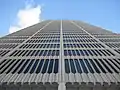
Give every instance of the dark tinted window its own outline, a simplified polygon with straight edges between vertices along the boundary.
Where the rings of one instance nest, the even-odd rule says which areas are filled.
[[[84,72],[87,73],[88,73],[88,71],[82,59],[79,59],[79,60]]]
[[[68,59],[65,59],[65,69],[66,73],[70,73],[70,71]]]
[[[36,73],[40,73],[41,69],[43,65],[44,59],[41,59],[39,63],[38,67],[36,71]]]
[[[70,61],[71,71],[72,73],[76,73],[76,72],[73,59],[70,59]]]

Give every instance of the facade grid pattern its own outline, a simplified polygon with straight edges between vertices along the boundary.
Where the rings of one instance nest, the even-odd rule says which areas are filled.
[[[47,20],[42,22],[24,29],[0,38],[0,90],[49,90],[47,89],[56,90],[120,90],[120,35],[113,33],[109,31],[80,21],[66,20]]]

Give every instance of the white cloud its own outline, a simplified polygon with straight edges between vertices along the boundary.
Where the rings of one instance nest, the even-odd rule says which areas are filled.
[[[41,14],[41,7],[42,6],[38,5],[35,6],[33,1],[30,1],[28,4],[27,2],[24,9],[21,9],[18,11],[16,20],[19,21],[14,25],[10,26],[9,31],[9,33],[12,33],[24,28],[32,25],[37,23],[41,21],[41,16],[40,18]]]

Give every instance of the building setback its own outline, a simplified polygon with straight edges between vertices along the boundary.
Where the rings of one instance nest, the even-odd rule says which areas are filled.
[[[120,90],[120,34],[113,33],[104,29],[85,23],[81,21],[67,20],[47,20],[42,22],[13,33],[0,38],[0,90]]]

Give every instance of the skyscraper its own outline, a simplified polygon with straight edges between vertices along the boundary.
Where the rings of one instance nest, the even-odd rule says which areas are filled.
[[[65,20],[47,20],[42,22],[24,29],[0,38],[0,90],[120,90],[120,35],[92,25],[85,23],[81,21]]]

